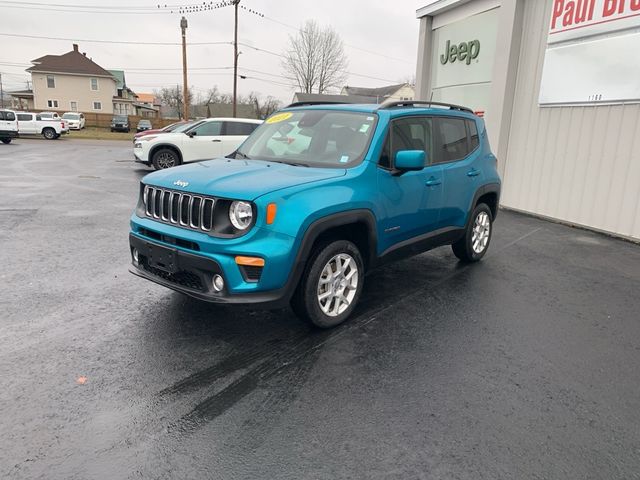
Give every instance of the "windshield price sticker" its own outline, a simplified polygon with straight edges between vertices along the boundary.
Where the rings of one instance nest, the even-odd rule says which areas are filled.
[[[270,124],[278,123],[286,120],[292,117],[293,113],[289,112],[284,112],[272,116],[272,117],[268,118],[265,123]]]

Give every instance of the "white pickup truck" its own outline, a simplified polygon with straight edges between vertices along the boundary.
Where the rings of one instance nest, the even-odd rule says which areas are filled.
[[[46,139],[51,140],[59,138],[65,131],[63,120],[59,119],[43,119],[40,114],[24,112],[16,112],[20,136],[31,135],[41,135]]]

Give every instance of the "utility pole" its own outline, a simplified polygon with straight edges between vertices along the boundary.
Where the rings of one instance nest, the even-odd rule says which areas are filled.
[[[238,11],[240,0],[234,0],[235,17],[234,38],[234,70],[233,93],[233,117],[235,118],[237,115],[237,79],[238,57]]]
[[[187,76],[186,44],[186,39],[187,19],[183,16],[181,19],[180,24],[182,35],[182,46],[183,68],[183,115],[185,120],[189,120],[189,101],[188,97]]]
[[[4,97],[2,79],[2,75],[0,72],[0,103],[1,107],[0,108],[4,108]]]

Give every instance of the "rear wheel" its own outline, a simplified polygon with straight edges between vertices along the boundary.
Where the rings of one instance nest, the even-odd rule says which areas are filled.
[[[1,139],[2,143],[7,144],[11,143],[12,139],[10,138],[3,138]]]
[[[176,166],[180,164],[180,159],[178,155],[174,150],[167,148],[161,148],[154,153],[152,159],[152,163],[155,169],[158,170],[169,168]]]
[[[490,243],[492,232],[493,218],[491,210],[486,204],[482,203],[476,206],[471,216],[471,220],[467,226],[465,236],[452,245],[453,252],[461,261],[468,262],[474,262],[478,261],[485,255]]]
[[[43,129],[42,133],[45,139],[50,140],[57,138],[56,135],[56,131],[52,128],[48,127],[44,129]]]
[[[343,240],[338,240],[320,247],[312,257],[305,271],[292,300],[292,308],[298,316],[309,321],[316,326],[322,328],[329,328],[344,322],[351,314],[360,297],[364,282],[364,266],[361,254],[356,246],[351,242]]]

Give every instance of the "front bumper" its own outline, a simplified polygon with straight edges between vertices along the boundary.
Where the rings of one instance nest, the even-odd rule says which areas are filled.
[[[189,231],[134,216],[132,220],[132,231],[129,238],[132,257],[131,273],[169,288],[202,300],[217,303],[258,305],[262,307],[277,308],[287,305],[295,289],[296,279],[298,262],[295,258],[295,240],[291,237],[275,234],[259,229],[235,240],[210,238],[207,234]],[[266,259],[265,265],[256,278],[249,278],[249,272],[236,264],[235,258],[239,256],[259,256]],[[215,292],[212,286],[213,277],[216,273],[223,277],[225,286],[222,292]],[[138,262],[133,259],[133,248],[138,251]]]

